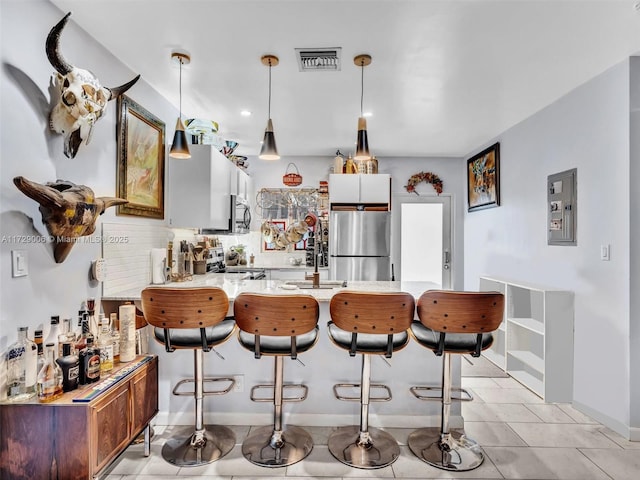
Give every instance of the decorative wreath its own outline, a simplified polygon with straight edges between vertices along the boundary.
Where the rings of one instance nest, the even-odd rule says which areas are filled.
[[[410,193],[414,193],[418,194],[415,189],[416,185],[422,182],[426,182],[431,184],[439,196],[443,190],[443,181],[436,175],[431,172],[420,172],[413,175],[409,178],[408,183],[404,188]]]

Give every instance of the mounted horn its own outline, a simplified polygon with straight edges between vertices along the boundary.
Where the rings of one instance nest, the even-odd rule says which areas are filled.
[[[120,86],[112,88],[106,87],[110,93],[109,100],[112,100],[123,94],[133,86],[139,79],[141,75],[137,75],[134,79]]]
[[[13,179],[15,185],[26,195],[39,203],[42,220],[45,225],[54,245],[54,258],[57,263],[61,263],[65,260],[73,246],[77,243],[79,238],[93,234],[95,230],[97,218],[109,207],[128,203],[125,199],[114,197],[95,197],[93,190],[84,185],[77,185],[71,182],[61,180],[44,185],[31,181],[20,176]]]
[[[46,54],[51,64],[60,75],[65,76],[73,70],[73,66],[67,62],[59,51],[59,44],[60,36],[72,12],[69,12],[52,28],[47,37],[46,44]]]

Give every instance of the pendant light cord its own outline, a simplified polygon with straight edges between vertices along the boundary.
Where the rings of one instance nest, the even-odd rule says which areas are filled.
[[[363,117],[363,102],[364,82],[364,61],[361,61],[361,109],[361,115],[359,116]]]
[[[270,114],[271,96],[271,71],[272,63],[270,59],[269,62],[269,85],[268,104],[268,116],[269,120],[271,118]]]
[[[183,59],[179,58],[180,67],[179,68],[179,117],[181,121],[181,99],[182,79],[182,69]]]

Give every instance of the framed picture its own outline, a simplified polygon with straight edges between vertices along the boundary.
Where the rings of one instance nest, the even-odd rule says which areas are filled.
[[[499,142],[491,146],[467,160],[468,205],[468,212],[500,206],[499,173]]]
[[[122,95],[118,99],[117,141],[118,145],[117,196],[129,200],[128,204],[117,206],[117,215],[130,215],[161,219],[164,219],[164,173],[165,151],[165,124],[159,119],[135,102],[126,96]]]

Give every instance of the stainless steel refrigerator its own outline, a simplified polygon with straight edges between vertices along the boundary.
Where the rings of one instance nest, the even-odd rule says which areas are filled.
[[[390,230],[391,224],[389,211],[330,211],[329,271],[332,280],[362,281],[391,280],[390,251]]]

